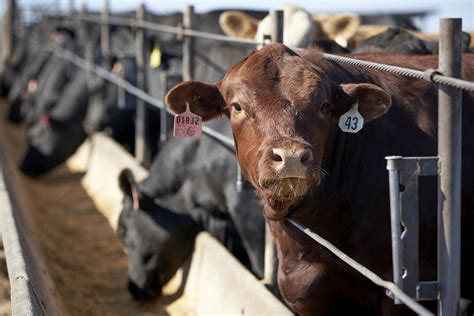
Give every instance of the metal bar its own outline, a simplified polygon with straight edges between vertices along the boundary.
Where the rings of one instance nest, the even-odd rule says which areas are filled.
[[[265,241],[264,264],[264,283],[271,286],[276,286],[277,282],[277,268],[278,270],[277,264],[275,246],[275,241],[273,235],[267,222],[266,221],[265,228]]]
[[[266,231],[265,234],[265,250],[264,273],[264,280],[266,284],[276,287],[277,281],[277,269],[276,250],[274,237],[270,230],[269,226],[267,223],[265,226]],[[284,23],[284,16],[282,10],[273,10],[269,12],[272,20],[273,29],[271,34],[273,42],[277,42],[282,43],[283,39]]]
[[[101,15],[100,39],[101,54],[103,59],[103,63],[106,67],[110,67],[110,44],[109,11],[109,0],[103,0],[103,9]]]
[[[74,14],[75,10],[75,0],[69,0],[69,14],[72,15]]]
[[[168,130],[167,123],[167,118],[168,116],[166,112],[166,108],[161,108],[160,113],[160,135],[159,140],[160,144],[165,144],[167,141],[167,128]],[[165,71],[160,74],[160,79],[162,86],[162,90],[163,99],[168,89],[168,75]]]
[[[185,36],[183,39],[183,59],[182,63],[183,71],[183,81],[192,80],[193,76],[194,67],[193,56],[193,46],[194,40],[192,36]],[[193,29],[193,23],[194,7],[191,5],[187,5],[184,12],[183,19],[183,29]]]
[[[271,10],[270,13],[270,18],[272,22],[272,29],[271,34],[272,42],[281,43],[283,43],[284,29],[284,14],[282,10]]]
[[[438,150],[440,169],[439,179],[438,210],[438,277],[440,284],[440,298],[438,306],[438,313],[443,316],[452,315],[459,315],[460,289],[460,254],[461,238],[460,233],[461,229],[461,181],[462,105],[461,101],[462,95],[460,90],[440,85],[438,99],[439,104],[438,113]],[[447,76],[461,78],[461,62],[462,58],[461,47],[461,33],[462,19],[441,19],[440,28],[439,71]]]
[[[147,110],[145,102],[141,99],[137,99],[135,125],[135,158],[142,164],[147,165],[151,160],[151,156],[149,148],[147,145]],[[139,27],[136,31],[136,53],[137,75],[137,87],[141,90],[147,92],[146,79],[145,52],[145,30]],[[139,23],[145,19],[145,7],[142,3],[139,7],[136,14],[137,21]]]
[[[15,20],[16,10],[16,0],[6,0],[7,8],[4,16],[3,23],[3,29],[2,58],[4,61],[12,55],[14,48],[14,41],[13,36]]]
[[[60,14],[60,0],[55,0],[53,1],[54,5],[54,14],[57,16],[61,15]]]
[[[189,36],[225,42],[228,42],[254,46],[263,44],[262,42],[256,40],[239,38],[235,37],[231,37],[226,35],[210,33],[196,30],[184,30],[179,27],[161,24],[150,22],[144,22],[140,27],[153,31],[184,35]],[[110,17],[109,24],[114,25],[133,26],[137,23],[135,19],[120,17]],[[93,17],[83,17],[82,20],[92,23],[101,23],[97,18],[92,16]]]
[[[403,157],[399,156],[386,157],[387,161],[387,170],[389,171],[390,203],[391,227],[392,254],[393,268],[393,279],[396,286],[403,289],[402,268],[403,268],[402,264],[401,233],[401,221],[400,217],[401,209],[399,185],[400,185],[399,174],[399,160]],[[394,298],[394,304],[401,304],[401,302],[398,298]]]
[[[6,257],[9,280],[10,281],[11,309],[13,315],[35,315],[37,308],[29,280],[27,260],[24,247],[21,242],[21,236],[18,230],[18,226],[8,193],[4,180],[3,166],[0,164],[0,230]]]

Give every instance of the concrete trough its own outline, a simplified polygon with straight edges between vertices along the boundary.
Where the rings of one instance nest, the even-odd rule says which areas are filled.
[[[215,314],[236,315],[292,315],[290,311],[278,300],[222,246],[208,233],[199,233],[192,257],[188,263],[164,289],[164,296],[156,302],[141,304],[134,302],[125,290],[127,261],[125,253],[114,235],[121,206],[122,196],[117,184],[117,176],[124,167],[130,168],[139,180],[147,176],[147,171],[137,164],[133,158],[111,139],[100,133],[89,138],[68,162],[44,177],[37,180],[28,179],[19,173],[16,167],[19,155],[10,155],[11,146],[5,146],[12,134],[8,126],[0,126],[0,136],[2,176],[6,183],[0,181],[0,226],[4,243],[11,289],[13,315],[97,314],[126,315],[142,315],[146,314],[203,315]],[[58,205],[36,209],[44,195],[43,186],[55,194],[63,194],[61,199],[68,209],[66,214]],[[83,196],[68,199],[68,193],[80,191],[84,190]],[[56,225],[51,219],[42,222],[43,218],[49,216],[60,217]],[[48,239],[50,235],[57,235],[58,240]],[[79,240],[68,240],[77,234]],[[79,224],[80,232],[74,231]],[[99,232],[100,239],[94,236]],[[70,189],[69,185],[77,186]]]

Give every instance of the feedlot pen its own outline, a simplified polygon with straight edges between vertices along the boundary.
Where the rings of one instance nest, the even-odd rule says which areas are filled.
[[[93,202],[81,185],[80,180],[83,174],[72,171],[64,164],[41,178],[31,179],[21,174],[17,166],[25,147],[25,129],[7,123],[4,117],[6,105],[2,100],[0,104],[0,138],[2,154],[2,164],[4,169],[9,167],[8,180],[15,183],[17,191],[16,199],[24,208],[23,216],[27,218],[29,233],[39,249],[35,249],[48,271],[43,271],[49,275],[54,286],[51,292],[57,314],[66,315],[141,315],[194,314],[186,306],[184,297],[175,300],[173,286],[169,286],[161,300],[142,304],[133,301],[126,288],[127,280],[127,256],[120,241],[106,219],[96,208]],[[0,305],[0,314],[7,313],[9,308],[1,309],[2,304],[9,304],[2,301]],[[5,283],[0,272],[0,286]],[[34,264],[39,262],[28,262],[30,258],[24,258],[29,264]],[[7,290],[2,287],[0,292]]]

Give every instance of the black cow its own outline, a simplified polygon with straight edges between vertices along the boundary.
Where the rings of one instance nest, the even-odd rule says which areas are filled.
[[[33,93],[33,85],[36,81],[40,73],[43,69],[51,55],[49,52],[38,48],[35,43],[45,41],[44,37],[37,33],[36,27],[32,29],[32,34],[26,35],[26,39],[19,44],[16,51],[22,52],[22,57],[18,64],[15,65],[16,71],[10,70],[8,74],[4,73],[4,81],[9,83],[4,85],[4,94],[7,95],[7,99],[10,106],[8,118],[11,122],[19,123],[23,120],[21,109],[22,102],[28,98],[29,93]],[[15,59],[18,54],[15,53]]]
[[[88,77],[86,71],[79,71],[74,79],[66,85],[64,91],[59,98],[58,104],[49,112],[42,114],[39,120],[28,129],[27,134],[28,146],[19,168],[26,174],[32,176],[36,176],[57,166],[63,162],[73,154],[86,137],[86,134],[82,126],[82,121],[86,113],[88,102],[88,94],[83,92],[88,90]]]
[[[138,299],[160,296],[163,285],[167,283],[176,271],[189,256],[193,248],[193,243],[188,240],[195,238],[198,231],[198,227],[188,214],[179,214],[158,205],[151,198],[140,191],[130,171],[126,169],[119,176],[120,187],[124,193],[124,208],[119,219],[120,223],[118,233],[120,237],[127,246],[129,261],[129,280],[128,287],[133,296]]]
[[[173,139],[162,148],[152,166],[149,177],[137,185],[136,195],[148,202],[142,203],[132,211],[131,196],[127,187],[134,183],[129,174],[120,176],[121,186],[125,194],[124,208],[119,219],[119,227],[120,237],[127,247],[129,256],[129,288],[134,298],[143,298],[155,296],[161,293],[161,288],[171,277],[187,258],[194,242],[195,228],[208,231],[225,245],[238,259],[258,276],[263,276],[264,232],[264,219],[259,204],[252,188],[245,183],[241,192],[237,192],[237,167],[234,152],[204,135],[200,141],[193,139]],[[231,136],[227,121],[221,120],[212,123],[210,127]],[[166,234],[160,232],[169,225],[181,228],[174,230],[167,230]],[[195,225],[188,224],[188,217],[182,214],[187,214]],[[169,269],[169,260],[173,260],[173,269]],[[169,247],[166,245],[175,245],[178,240],[178,246]],[[145,260],[152,255],[153,261]],[[128,184],[122,182],[129,178]],[[155,204],[149,203],[154,198]],[[169,211],[163,211],[164,206]],[[182,238],[183,233],[187,238]]]
[[[74,153],[87,136],[84,126],[87,112],[90,117],[99,117],[96,124],[102,124],[102,120],[106,120],[107,124],[103,124],[100,128],[107,126],[112,130],[112,136],[116,136],[119,140],[126,143],[133,139],[132,127],[122,124],[128,121],[123,119],[133,120],[135,99],[127,94],[123,95],[129,107],[122,108],[109,114],[108,108],[118,108],[117,104],[119,100],[117,87],[93,76],[88,76],[84,70],[75,70],[76,76],[70,81],[56,98],[58,102],[53,102],[50,107],[36,114],[37,118],[33,119],[28,130],[28,147],[19,168],[26,174],[36,176],[50,170],[63,162]],[[111,35],[112,56],[115,61],[111,71],[117,75],[126,70],[131,73],[130,78],[124,77],[133,84],[136,72],[134,60],[127,57],[117,59],[117,55],[130,54],[130,48],[134,42],[129,29],[114,29]],[[93,36],[86,45],[89,53],[94,55],[94,61],[99,64],[102,58],[98,52],[98,38]],[[98,106],[92,106],[93,109],[99,109],[98,115],[93,111],[88,111],[90,99],[100,102]],[[101,95],[102,99],[95,97]]]
[[[58,100],[59,95],[67,82],[74,77],[75,69],[73,65],[53,54],[44,51],[38,54],[34,54],[34,58],[31,62],[25,69],[24,74],[15,89],[12,89],[10,99],[12,105],[11,112],[9,116],[14,121],[20,121],[23,117],[29,124],[33,124],[41,115],[49,110],[55,105]],[[62,47],[74,51],[74,32],[65,28],[58,28],[54,34],[54,41]]]
[[[353,54],[368,53],[392,53],[406,55],[419,55],[438,54],[438,47],[439,45],[437,41],[425,41],[418,38],[405,29],[394,27],[390,27],[386,31],[369,38],[352,51]],[[468,33],[463,32],[462,38],[463,52],[468,52],[471,38]]]

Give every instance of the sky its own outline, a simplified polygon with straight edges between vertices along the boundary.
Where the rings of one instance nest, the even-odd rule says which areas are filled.
[[[226,1],[208,0],[109,0],[112,11],[135,10],[140,3],[144,3],[149,10],[163,13],[175,11],[182,11],[186,4],[193,4],[197,13],[214,9],[236,8],[247,9],[258,9],[265,10],[274,9],[281,5],[290,3],[298,5],[313,13],[349,12],[369,14],[429,11],[429,15],[422,21],[417,21],[422,31],[433,33],[439,31],[439,17],[463,17],[463,31],[474,31],[474,0],[332,0],[319,0],[315,1],[307,0],[260,0],[256,1],[246,0],[230,0]],[[20,6],[24,8],[30,8],[35,5],[51,9],[58,5],[61,11],[66,12],[72,2],[77,10],[84,4],[91,10],[101,10],[103,0],[17,0]],[[6,0],[1,0],[0,12],[3,12]]]

